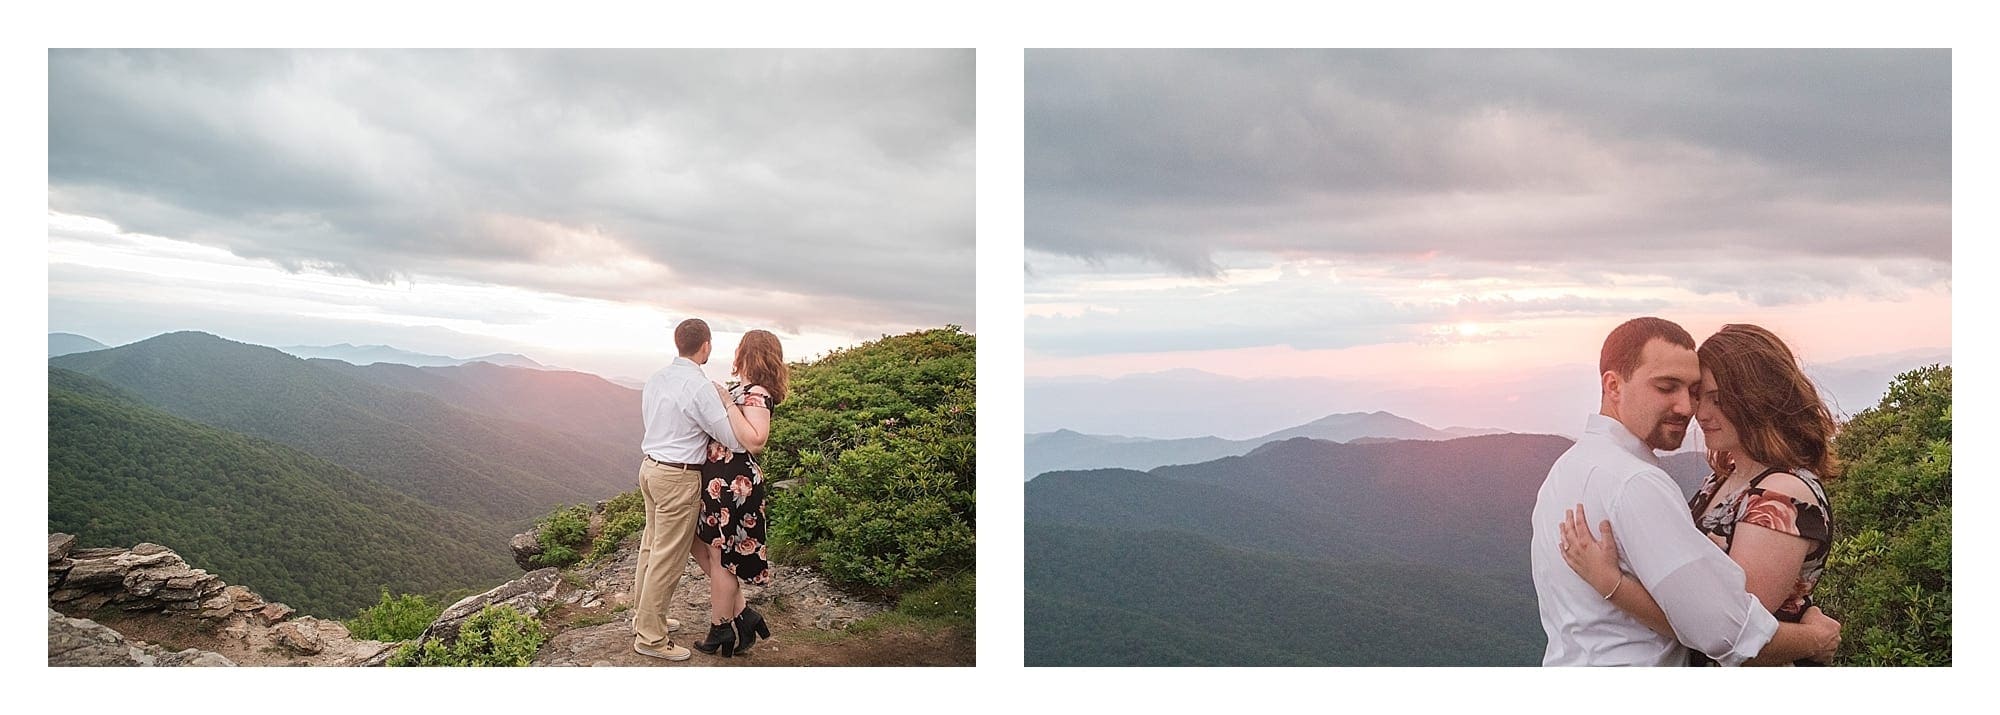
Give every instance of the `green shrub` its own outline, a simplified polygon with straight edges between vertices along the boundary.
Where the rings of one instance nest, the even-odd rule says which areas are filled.
[[[543,551],[532,560],[543,566],[565,566],[578,562],[588,542],[587,537],[590,509],[586,504],[557,509],[538,522],[539,531],[537,539]]]
[[[546,638],[540,622],[508,606],[492,604],[462,623],[457,639],[447,645],[436,639],[403,645],[387,662],[388,666],[510,667],[527,666]]]
[[[346,623],[353,636],[361,639],[381,641],[402,641],[417,638],[443,610],[443,605],[421,595],[409,594],[392,597],[385,587],[376,606],[362,609],[356,617]]]
[[[604,523],[598,536],[592,544],[587,558],[594,561],[614,552],[624,539],[643,530],[645,522],[643,499],[638,490],[617,495],[607,503],[604,515]]]
[[[791,481],[793,488],[777,491],[769,507],[773,549],[785,556],[810,555],[834,580],[895,593],[973,568],[975,551],[975,340],[954,327],[885,338],[792,367],[792,395],[778,408],[769,449],[761,459],[769,481]]]
[[[1836,450],[1844,466],[1839,478],[1828,483],[1837,536],[1816,594],[1826,611],[1844,625],[1840,663],[1854,665],[1951,665],[1952,602],[1951,547],[1951,366],[1930,366],[1899,375],[1879,405],[1852,417],[1836,439]]]

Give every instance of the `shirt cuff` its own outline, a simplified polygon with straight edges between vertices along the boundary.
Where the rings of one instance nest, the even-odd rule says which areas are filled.
[[[1777,631],[1778,621],[1758,603],[1751,611],[1742,629],[1733,641],[1731,650],[1716,661],[1722,666],[1736,667],[1759,654],[1769,643]],[[1754,600],[1755,596],[1748,596]]]

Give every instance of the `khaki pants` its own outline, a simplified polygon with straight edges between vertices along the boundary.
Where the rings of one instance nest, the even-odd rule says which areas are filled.
[[[661,649],[669,644],[666,620],[670,603],[688,560],[699,510],[700,473],[696,470],[673,468],[644,459],[639,476],[646,518],[634,581],[634,627],[637,645],[651,649]]]

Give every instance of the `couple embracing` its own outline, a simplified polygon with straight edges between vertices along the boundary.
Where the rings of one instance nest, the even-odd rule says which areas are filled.
[[[1813,605],[1812,592],[1823,571],[1832,538],[1832,514],[1822,480],[1833,477],[1835,421],[1787,346],[1769,331],[1753,325],[1729,324],[1698,346],[1684,328],[1650,316],[1625,322],[1608,335],[1600,355],[1601,406],[1576,444],[1554,463],[1536,498],[1530,560],[1547,642],[1543,665],[1808,665],[1830,661],[1840,642],[1840,625]],[[1700,422],[1713,471],[1690,501],[1682,502],[1680,490],[1660,466],[1653,451],[1679,449],[1692,419]]]
[[[772,410],[786,395],[788,376],[779,340],[769,331],[751,330],[740,340],[731,369],[740,384],[727,389],[710,381],[699,367],[709,360],[712,347],[710,328],[701,319],[689,319],[677,325],[673,337],[679,357],[646,380],[642,394],[644,460],[638,473],[646,518],[634,581],[634,650],[640,654],[668,660],[687,660],[690,649],[674,644],[668,634],[680,625],[666,614],[690,554],[707,575],[710,589],[710,627],[705,637],[691,645],[705,653],[731,658],[771,634],[761,614],[746,605],[741,584],[766,585],[771,578],[765,544],[764,476],[751,455],[763,452],[770,435]]]

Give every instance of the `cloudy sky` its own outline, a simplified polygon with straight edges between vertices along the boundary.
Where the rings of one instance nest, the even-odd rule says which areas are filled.
[[[951,324],[974,328],[974,60],[971,51],[198,52],[51,51],[49,58],[49,327],[116,344],[190,328],[266,345],[380,344],[462,357],[504,350],[609,375],[642,377],[672,355],[670,328],[686,316],[708,318],[724,355],[744,329],[771,328],[798,358],[886,334]]]
[[[1604,333],[1627,318],[1651,313],[1679,321],[1700,339],[1728,322],[1756,322],[1779,332],[1808,362],[1832,363],[1880,354],[1949,350],[1951,277],[1951,65],[1946,51],[1602,51],[1598,52],[1274,51],[1029,51],[1026,60],[1026,328],[1028,377],[1124,375],[1187,368],[1236,377],[1310,377],[1361,381],[1381,389],[1492,386],[1515,376],[1575,363],[1587,389]]]

